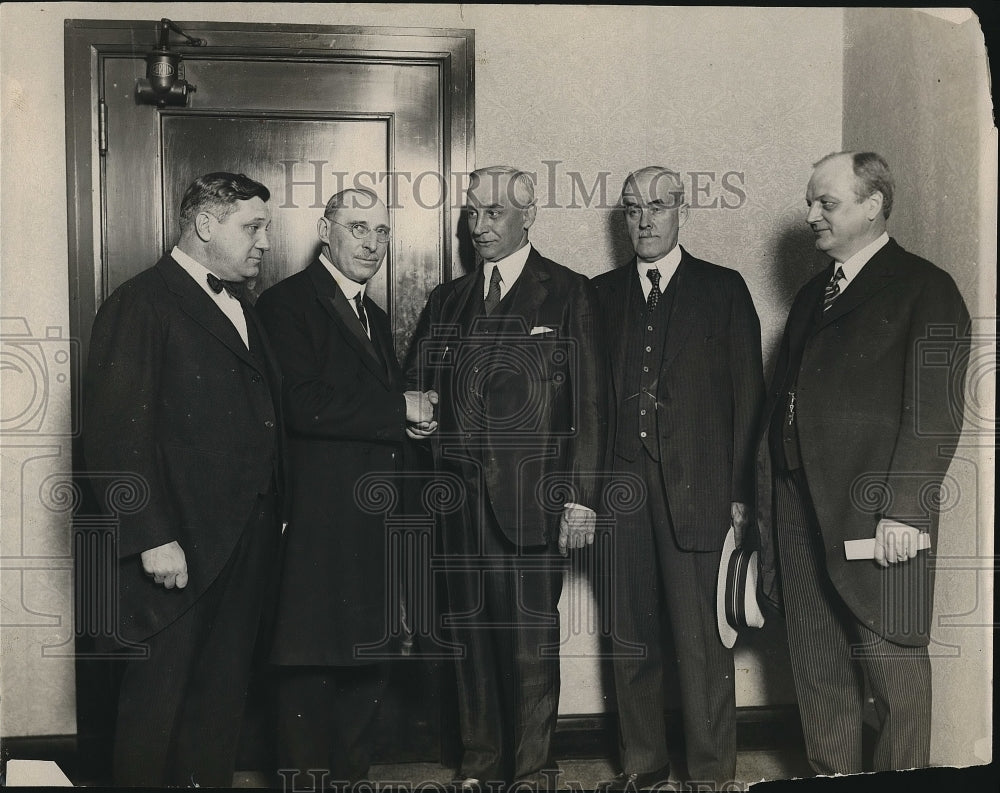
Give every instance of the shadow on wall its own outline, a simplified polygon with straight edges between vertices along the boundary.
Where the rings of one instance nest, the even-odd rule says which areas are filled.
[[[770,312],[780,318],[778,332],[769,339],[765,333],[763,355],[766,382],[770,382],[777,351],[791,305],[798,291],[813,277],[826,267],[829,259],[816,250],[814,235],[807,225],[802,222],[801,211],[796,207],[782,213],[771,254],[772,266],[767,277],[766,287]],[[762,313],[759,305],[757,313]]]
[[[630,261],[634,256],[634,249],[628,231],[623,212],[619,210],[615,210],[608,213],[607,218],[607,230],[611,245],[612,255],[611,260],[617,266],[621,266]]]

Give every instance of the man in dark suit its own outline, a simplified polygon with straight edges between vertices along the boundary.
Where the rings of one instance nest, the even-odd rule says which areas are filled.
[[[170,254],[117,289],[102,305],[94,322],[84,396],[84,448],[90,470],[134,473],[143,479],[144,507],[119,517],[119,638],[148,646],[148,658],[128,661],[121,686],[114,754],[114,782],[120,785],[231,785],[255,638],[280,534],[276,503],[279,485],[279,374],[255,312],[237,293],[238,284],[257,275],[268,243],[269,190],[242,174],[214,173],[198,178],[186,191],[180,207],[181,238]],[[113,503],[111,490],[101,496]]]
[[[434,289],[418,325],[408,365],[411,382],[440,393],[440,427],[433,446],[437,466],[460,477],[465,486],[465,508],[444,517],[445,557],[455,563],[447,576],[448,602],[446,618],[462,656],[457,662],[459,717],[464,751],[458,775],[464,785],[525,779],[545,787],[556,780],[550,751],[559,697],[559,600],[563,574],[562,555],[593,541],[597,491],[595,479],[602,453],[602,390],[594,295],[587,278],[541,256],[527,241],[536,213],[532,177],[511,167],[492,167],[472,173],[466,208],[469,232],[484,266]]]
[[[608,473],[625,472],[645,483],[644,507],[618,515],[613,531],[615,557],[610,608],[616,638],[631,645],[638,655],[620,648],[613,659],[619,715],[622,773],[612,781],[612,788],[648,786],[668,779],[669,767],[665,732],[661,601],[676,648],[689,779],[710,782],[733,781],[736,761],[734,661],[732,651],[723,645],[716,626],[715,588],[721,551],[731,523],[741,543],[753,497],[752,460],[754,435],[764,392],[758,318],[745,283],[737,272],[697,259],[678,245],[678,230],[688,216],[679,174],[653,165],[628,176],[620,196],[635,256],[628,264],[594,278],[605,332],[612,339]]]
[[[923,532],[934,549],[937,542],[937,496],[961,429],[963,379],[968,350],[968,314],[954,282],[945,272],[900,247],[885,231],[893,200],[893,181],[885,160],[875,153],[841,152],[817,162],[806,192],[809,225],[816,235],[816,246],[834,261],[800,290],[790,311],[769,395],[764,435],[758,449],[758,521],[762,542],[762,589],[773,601],[783,594],[793,672],[809,761],[818,774],[862,772],[862,726],[866,678],[874,697],[880,728],[874,756],[875,770],[927,766],[930,756],[931,671],[927,648],[933,596],[933,568],[926,551],[917,549]],[[873,561],[846,559],[845,544],[852,540],[874,540]],[[950,378],[943,383],[923,352],[931,348],[937,362],[951,363]]]
[[[280,666],[278,717],[278,759],[280,769],[327,770],[328,782],[365,780],[370,762],[372,725],[387,677],[387,653],[373,652],[388,635],[387,529],[383,516],[365,511],[355,488],[366,473],[382,473],[390,483],[403,468],[408,422],[433,433],[431,396],[405,390],[386,313],[365,294],[368,281],[378,272],[391,238],[386,205],[370,190],[346,190],[332,196],[316,226],[323,247],[319,257],[304,270],[269,288],[256,306],[275,348],[284,375],[283,402],[288,443],[289,507],[271,662]]]

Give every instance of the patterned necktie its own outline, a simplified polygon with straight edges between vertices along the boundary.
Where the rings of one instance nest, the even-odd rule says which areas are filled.
[[[363,300],[361,292],[359,292],[353,297],[359,319],[366,334],[371,338],[370,328],[368,318],[363,304]]]
[[[207,282],[211,290],[216,294],[220,294],[224,288],[230,296],[237,297],[237,284],[221,279],[210,273],[207,276]]]
[[[484,301],[484,311],[486,315],[491,314],[499,304],[501,297],[500,285],[502,280],[498,266],[494,265],[492,270],[489,288]]]
[[[823,308],[824,313],[830,308],[840,293],[840,280],[847,278],[843,271],[842,267],[838,267],[836,271],[827,285],[825,290]]]
[[[657,268],[651,268],[646,272],[647,278],[651,281],[652,286],[647,299],[647,312],[651,313],[655,310],[662,295],[659,285],[661,274]]]

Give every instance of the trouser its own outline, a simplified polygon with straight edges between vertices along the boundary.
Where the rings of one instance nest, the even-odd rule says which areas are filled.
[[[274,496],[260,495],[249,520],[227,563],[205,593],[180,617],[147,640],[149,657],[127,662],[120,689],[113,764],[113,782],[119,786],[231,786],[261,612],[277,552],[279,533],[276,525]]]
[[[326,785],[336,782],[353,783],[367,778],[372,754],[372,726],[378,711],[388,679],[388,664],[384,662],[369,665],[332,667],[284,666],[279,668],[278,701],[278,767],[288,779],[287,770],[302,772],[316,770],[315,780],[301,779],[294,784],[296,788],[320,789],[322,773],[327,772]]]
[[[775,480],[776,518],[786,624],[794,681],[809,762],[818,774],[862,773],[862,728],[866,677],[873,695],[880,726],[875,749],[873,770],[904,769],[929,765],[931,697],[931,671],[927,647],[894,645],[857,620],[835,590],[827,572],[819,527],[801,468],[788,474],[779,473]]]
[[[459,645],[461,654],[456,664],[459,717],[463,751],[459,775],[489,781],[519,779],[551,767],[550,748],[556,722],[560,687],[558,603],[563,581],[563,560],[554,547],[517,548],[502,535],[490,513],[481,520],[452,521],[446,526],[445,545],[450,564],[460,560],[465,569],[451,569],[447,575],[448,613],[452,639]]]
[[[733,652],[722,644],[717,627],[715,593],[721,551],[684,551],[676,543],[659,465],[643,449],[635,461],[615,458],[615,469],[642,477],[647,489],[646,507],[617,515],[612,531],[614,542],[614,579],[610,585],[614,637],[639,649],[638,655],[619,647],[613,660],[618,707],[621,760],[625,773],[653,772],[667,764],[664,680],[665,671],[678,674],[685,741],[688,779],[721,783],[734,780],[736,760],[735,686]],[[665,629],[672,634],[677,660],[664,658],[662,645]]]

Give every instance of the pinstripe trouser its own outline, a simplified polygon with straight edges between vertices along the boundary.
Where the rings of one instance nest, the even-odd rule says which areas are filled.
[[[862,773],[862,726],[866,678],[875,701],[879,727],[872,771],[926,767],[929,763],[931,696],[931,670],[927,648],[891,644],[855,618],[836,591],[827,573],[817,519],[802,474],[798,471],[775,475],[776,518],[783,593],[790,653],[796,692],[809,762],[818,774]]]
[[[722,644],[716,625],[715,590],[721,551],[682,551],[675,539],[659,465],[643,449],[634,463],[617,457],[617,468],[643,477],[647,485],[647,508],[617,516],[614,532],[615,551],[612,613],[616,638],[642,650],[640,657],[617,653],[613,661],[619,717],[621,762],[626,773],[657,771],[668,762],[665,716],[665,674],[678,675],[687,764],[687,779],[720,782],[734,780],[736,762],[735,675],[733,652]],[[664,630],[672,637],[676,658],[663,657]]]

